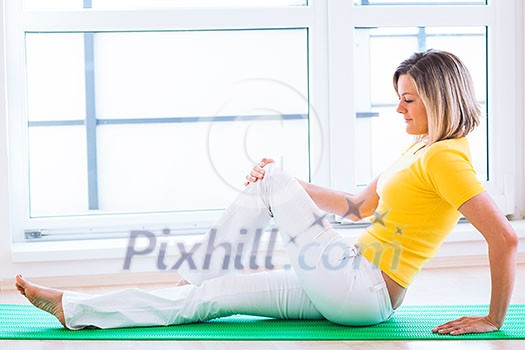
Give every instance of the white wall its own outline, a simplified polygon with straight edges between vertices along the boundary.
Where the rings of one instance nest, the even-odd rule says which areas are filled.
[[[0,169],[0,274],[3,276],[10,265],[10,237],[8,191],[8,172],[6,167],[7,161],[7,131],[6,127],[7,120],[5,111],[6,111],[5,83],[1,83],[0,86]],[[5,77],[4,40],[3,35],[0,35],[0,82],[5,82]],[[0,7],[1,14],[0,19],[0,28],[3,28],[4,24],[3,17],[4,17],[3,0]]]

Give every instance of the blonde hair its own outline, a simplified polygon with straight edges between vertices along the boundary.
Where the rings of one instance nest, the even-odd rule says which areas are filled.
[[[399,77],[406,74],[412,81],[427,111],[428,125],[428,135],[419,135],[416,141],[426,141],[428,146],[439,141],[454,138],[464,137],[474,129],[479,123],[479,118],[481,114],[481,108],[475,96],[472,79],[468,70],[458,57],[448,52],[431,49],[426,51],[415,53],[409,58],[401,63],[396,70],[393,77],[394,88],[398,93],[397,86]]]

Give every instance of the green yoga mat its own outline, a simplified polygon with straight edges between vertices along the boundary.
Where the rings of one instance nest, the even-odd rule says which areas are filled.
[[[248,316],[232,316],[201,323],[164,327],[127,328],[107,330],[91,329],[72,331],[64,329],[54,317],[32,306],[3,304],[0,308],[0,339],[49,339],[72,340],[431,340],[436,340],[525,339],[525,305],[510,305],[505,324],[500,331],[490,333],[455,336],[434,334],[430,330],[436,325],[466,315],[481,315],[487,312],[487,306],[476,305],[460,306],[402,306],[389,321],[375,326],[367,327],[347,327],[334,324],[324,320],[303,321],[285,320]]]

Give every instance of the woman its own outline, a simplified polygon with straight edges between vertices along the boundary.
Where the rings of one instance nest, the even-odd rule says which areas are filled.
[[[465,137],[478,123],[480,109],[475,98],[470,75],[458,57],[446,52],[431,50],[411,56],[400,65],[394,75],[394,87],[400,99],[397,111],[405,117],[407,133],[415,135],[417,140],[398,160],[357,196],[296,180],[264,158],[247,177],[246,188],[205,236],[203,242],[191,252],[192,261],[178,270],[191,284],[150,293],[134,289],[94,296],[39,287],[17,276],[17,288],[36,306],[55,315],[66,328],[75,329],[91,326],[106,328],[189,323],[238,313],[283,318],[306,319],[325,318],[338,324],[354,326],[373,325],[387,320],[402,302],[407,288],[424,263],[436,253],[441,243],[457,222],[461,212],[482,234],[488,243],[492,285],[490,311],[486,316],[460,318],[435,327],[434,332],[453,335],[494,331],[502,326],[512,293],[518,240],[514,231],[476,178],[469,156],[468,142]],[[271,218],[275,219],[290,259],[292,271],[276,271],[248,274],[235,274],[229,258],[235,253],[235,266],[242,266],[240,254],[268,224]],[[321,210],[355,220],[373,215],[373,222],[356,242],[350,242],[335,231]]]

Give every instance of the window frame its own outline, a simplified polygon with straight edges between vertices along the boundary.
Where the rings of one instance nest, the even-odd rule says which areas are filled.
[[[190,212],[63,216],[57,217],[31,218],[29,210],[28,161],[28,131],[25,106],[25,79],[18,79],[26,76],[24,36],[26,32],[116,32],[212,30],[279,29],[306,29],[308,39],[308,78],[310,141],[310,149],[323,149],[322,142],[328,138],[328,89],[326,55],[326,4],[323,0],[304,6],[199,8],[150,9],[142,10],[111,10],[25,11],[22,2],[5,0],[6,46],[7,81],[9,158],[10,191],[18,195],[10,197],[12,242],[21,242],[36,238],[45,238],[51,233],[57,240],[75,237],[83,239],[121,237],[128,236],[131,230],[138,228],[161,232],[167,226],[191,235],[204,231],[222,212],[217,210]],[[317,182],[329,185],[326,158],[321,150],[318,159],[310,160],[311,175],[314,171]]]

